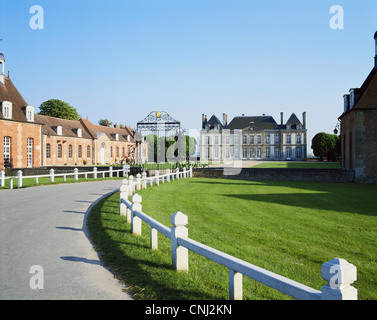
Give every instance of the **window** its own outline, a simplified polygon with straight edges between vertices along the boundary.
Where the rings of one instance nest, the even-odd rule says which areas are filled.
[[[4,137],[4,167],[9,167],[11,163],[11,137],[6,137],[8,136]]]
[[[258,135],[257,138],[257,144],[261,144],[261,135]]]
[[[50,144],[46,144],[46,158],[51,158],[51,148]]]
[[[3,101],[2,104],[2,111],[4,118],[8,119],[12,119],[12,103],[7,101]]]
[[[280,135],[279,134],[275,134],[275,144],[279,144],[280,140]]]
[[[219,148],[215,148],[214,151],[214,159],[219,159]]]
[[[254,159],[255,157],[255,149],[253,148],[251,149],[250,150],[250,159]]]
[[[81,158],[82,156],[82,147],[80,144],[78,147],[78,157]]]
[[[29,121],[33,122],[34,120],[34,107],[30,106],[27,106],[25,112],[27,120],[28,121]]]
[[[270,147],[267,147],[266,150],[266,158],[269,159],[270,157]]]
[[[27,167],[32,167],[33,165],[33,138],[27,138]]]
[[[210,136],[206,136],[206,144],[209,145],[211,144],[211,141]]]
[[[245,135],[243,135],[243,144],[247,144],[247,136]]]
[[[254,136],[252,136],[254,135],[250,136],[250,144],[254,144],[255,143],[254,140]]]
[[[239,136],[237,133],[234,137],[234,143],[235,145],[239,145]]]
[[[262,156],[261,148],[258,148],[257,151],[257,157],[259,160]]]
[[[226,140],[226,144],[229,144],[230,143],[229,136],[228,134],[225,139]]]
[[[286,137],[286,142],[287,144],[291,144],[291,136],[289,133]]]
[[[229,159],[230,155],[229,148],[226,148],[226,158]]]
[[[119,155],[119,147],[116,147],[116,156],[118,159]]]
[[[275,158],[276,159],[280,159],[280,148],[276,147],[274,150]]]
[[[219,137],[217,136],[215,136],[215,143],[216,145],[219,144]]]
[[[266,136],[266,144],[270,144],[270,136],[268,133]]]
[[[300,147],[296,148],[296,156],[297,158],[301,158],[302,156],[302,151]]]
[[[247,157],[247,149],[245,148],[243,148],[243,158],[246,159]]]
[[[58,158],[62,158],[62,145],[60,144],[58,144]]]
[[[286,151],[287,157],[287,158],[291,158],[292,154],[292,152],[291,147],[287,147]]]
[[[87,158],[90,158],[90,146],[87,146]]]
[[[69,159],[70,158],[72,158],[72,145],[69,145],[68,152]]]
[[[122,156],[124,159],[125,155],[125,149],[123,146],[122,151]]]
[[[79,128],[77,130],[77,136],[81,138],[82,136],[82,130],[83,129]]]
[[[113,147],[110,147],[110,156],[112,159],[113,155]]]
[[[297,144],[301,144],[301,134],[297,134],[297,142],[296,140]]]

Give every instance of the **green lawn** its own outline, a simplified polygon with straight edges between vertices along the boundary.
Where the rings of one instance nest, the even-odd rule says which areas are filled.
[[[313,162],[307,161],[309,162],[267,162],[259,164],[255,166],[252,167],[255,168],[284,168],[303,169],[339,169],[340,167],[340,163],[336,162]]]
[[[218,179],[192,178],[176,181],[138,192],[143,196],[143,211],[169,227],[171,215],[179,210],[188,216],[189,237],[231,255],[319,290],[326,284],[321,278],[321,265],[335,257],[341,257],[358,267],[358,280],[354,285],[359,291],[359,299],[377,299],[377,221],[376,217],[377,199],[377,185],[283,182],[256,182]],[[89,217],[88,224],[90,233],[103,262],[123,281],[129,285],[129,290],[139,299],[228,299],[228,269],[218,265],[194,253],[189,252],[189,274],[176,272],[171,267],[170,241],[159,234],[159,251],[149,250],[149,227],[143,223],[143,235],[139,237],[130,234],[130,225],[118,214],[120,194],[116,193],[97,204]],[[287,299],[291,298],[248,278],[244,277],[244,299]]]

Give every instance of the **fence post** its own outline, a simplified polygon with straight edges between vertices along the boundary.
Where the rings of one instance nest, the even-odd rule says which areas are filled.
[[[135,190],[134,187],[135,189],[134,184],[134,177],[131,175],[130,175],[128,180],[129,182],[130,189],[131,195],[133,194]]]
[[[147,187],[147,183],[146,176],[147,178],[146,172],[142,172],[142,179],[143,189],[146,189]]]
[[[9,181],[9,189],[11,189],[12,191],[13,187],[13,178],[10,178]]]
[[[141,176],[139,172],[136,176],[136,188],[137,190],[141,190]]]
[[[183,178],[187,178],[187,174],[186,167],[183,168],[183,172],[182,176]]]
[[[189,168],[189,177],[192,178],[193,174],[193,168],[191,165]]]
[[[178,238],[188,238],[188,230],[186,227],[188,220],[187,216],[180,212],[177,212],[171,216],[171,222],[173,226],[171,229],[171,236],[172,258],[172,265],[175,270],[180,271],[188,272],[188,249],[178,245]]]
[[[350,285],[357,280],[357,269],[354,265],[347,262],[345,259],[335,258],[330,261],[323,264],[321,270],[321,275],[323,279],[330,282],[322,288],[322,300],[357,300],[358,296],[357,289]]]
[[[176,171],[176,179],[179,180],[179,168],[176,168],[175,173]]]
[[[109,177],[112,178],[113,176],[113,168],[111,165],[109,168]]]
[[[126,215],[126,211],[127,207],[124,201],[127,200],[128,196],[128,190],[129,186],[124,184],[122,184],[122,185],[120,188],[120,208],[119,206],[120,215],[124,216]]]
[[[17,173],[18,186],[16,187],[21,188],[22,186],[22,178],[23,180],[22,175],[23,175],[21,170],[20,169]]]
[[[93,178],[96,179],[97,179],[97,167],[94,167],[93,170]]]
[[[5,187],[5,171],[0,171],[0,185],[1,187]]]
[[[50,169],[50,182],[54,182],[54,169]]]
[[[159,172],[157,169],[155,172],[156,182],[157,187],[159,184]]]
[[[150,246],[152,250],[157,250],[158,248],[158,231],[151,226],[150,229]]]
[[[166,180],[168,181],[166,182],[170,182],[170,169],[167,169],[166,172],[167,176]]]
[[[243,296],[242,281],[242,274],[234,271],[234,270],[229,269],[229,299],[232,300],[242,300]]]
[[[138,194],[134,194],[131,198],[132,203],[131,216],[131,233],[137,235],[141,236],[142,221],[140,218],[135,215],[134,216],[134,211],[141,211],[142,209],[141,200],[142,202],[142,197]]]
[[[78,168],[74,168],[74,180],[76,180],[77,182],[78,178]]]

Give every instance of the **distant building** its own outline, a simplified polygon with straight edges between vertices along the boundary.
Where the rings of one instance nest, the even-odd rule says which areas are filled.
[[[348,94],[344,95],[344,113],[338,118],[341,122],[341,156],[342,160],[341,165],[343,169],[355,171],[355,182],[377,182],[377,31],[374,36],[376,47],[374,62],[374,67],[360,88],[351,88]]]
[[[284,160],[301,161],[306,160],[307,137],[306,120],[306,114],[304,111],[302,123],[293,112],[285,125],[283,119],[283,113],[281,113],[281,120],[279,125],[272,116],[244,116],[236,117],[228,124],[227,116],[224,112],[222,123],[214,114],[208,121],[206,115],[202,114],[202,128],[200,132],[200,158],[202,162],[213,161],[242,160],[268,160],[273,161]]]

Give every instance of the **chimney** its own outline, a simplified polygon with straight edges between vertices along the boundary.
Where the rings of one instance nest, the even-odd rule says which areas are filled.
[[[224,112],[223,115],[223,127],[225,128],[227,125],[228,120],[227,122],[227,116]]]
[[[375,42],[375,59],[374,57],[375,61],[375,65],[374,68],[377,68],[377,31],[374,36]]]
[[[207,115],[203,114],[202,115],[202,129],[206,128],[205,127],[206,122],[207,124]]]
[[[281,112],[281,125],[283,125],[283,112]]]
[[[303,129],[306,129],[306,112],[303,112]]]
[[[0,82],[4,84],[5,84],[5,59],[3,54],[1,52],[0,55]]]

